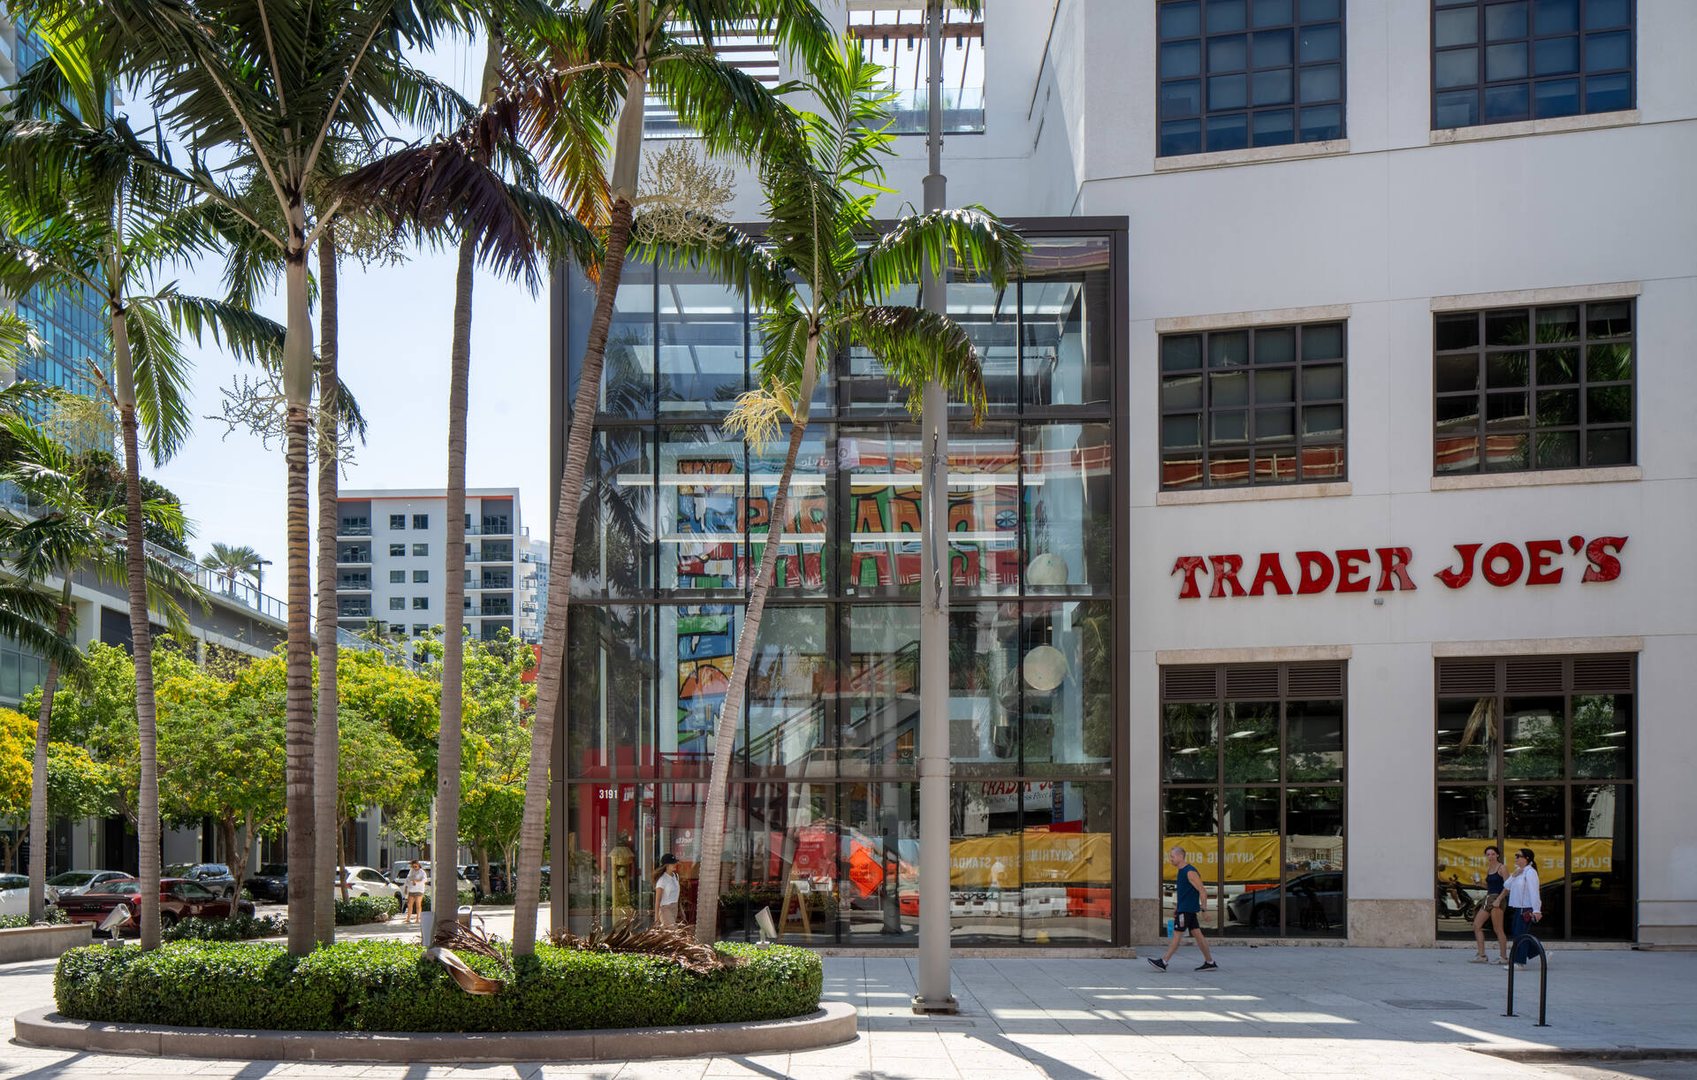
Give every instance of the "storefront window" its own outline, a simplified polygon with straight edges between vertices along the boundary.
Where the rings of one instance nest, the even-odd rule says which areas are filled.
[[[580,503],[572,585],[574,597],[608,596],[626,598],[649,592],[654,585],[655,484],[653,470],[653,437],[645,431],[627,428],[608,428],[597,432],[592,440]]]
[[[744,443],[727,439],[714,427],[667,428],[660,449],[659,490],[661,588],[668,590],[737,590],[744,582],[746,559],[739,511],[746,501]]]
[[[724,286],[708,275],[692,268],[663,268],[659,274],[657,339],[659,410],[678,413],[728,412],[745,388],[745,325],[742,288]]]
[[[1630,940],[1634,934],[1632,871],[1634,832],[1631,747],[1635,731],[1632,656],[1442,659],[1437,668],[1438,874],[1437,930],[1440,936],[1470,935],[1472,913],[1485,896],[1483,846],[1496,843],[1507,853],[1524,846],[1534,851],[1544,913],[1537,932],[1547,938]]]
[[[1287,664],[1164,668],[1162,743],[1163,859],[1172,847],[1181,845],[1209,888],[1202,923],[1234,935],[1343,936],[1346,926],[1344,783],[1345,719],[1342,664]],[[1163,918],[1170,918],[1174,909],[1176,867],[1163,860]]]

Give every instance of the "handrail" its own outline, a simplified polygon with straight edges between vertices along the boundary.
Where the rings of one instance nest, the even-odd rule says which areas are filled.
[[[1506,1010],[1503,1016],[1508,1017],[1516,1016],[1514,1009],[1514,981],[1516,964],[1512,958],[1519,954],[1520,945],[1525,941],[1536,945],[1540,961],[1539,1010],[1538,1020],[1535,1026],[1542,1027],[1549,1026],[1546,1021],[1547,989],[1547,951],[1539,938],[1529,932],[1517,936],[1513,941],[1509,955]]]

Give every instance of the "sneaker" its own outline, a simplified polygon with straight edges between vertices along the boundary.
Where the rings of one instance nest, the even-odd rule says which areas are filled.
[[[1157,970],[1164,972],[1168,970],[1168,966],[1166,961],[1159,959],[1150,957],[1146,959],[1149,964]]]
[[[1487,964],[1491,962],[1487,956],[1483,954],[1480,954],[1475,957],[1470,959],[1469,963],[1482,964]]]
[[[1193,970],[1198,971],[1211,971],[1218,970],[1218,966],[1216,962],[1211,961],[1207,961]]]

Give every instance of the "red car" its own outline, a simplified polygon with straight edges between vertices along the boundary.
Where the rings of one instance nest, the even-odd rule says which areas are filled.
[[[99,924],[120,904],[127,905],[131,918],[119,928],[121,933],[139,933],[140,903],[139,896],[140,882],[133,879],[103,884],[101,891],[63,898],[59,906],[73,922]],[[226,918],[230,915],[232,902],[195,882],[177,878],[167,878],[160,881],[160,919],[162,928],[170,927],[180,920],[191,917]],[[238,910],[251,915],[255,909],[251,902],[241,900]]]

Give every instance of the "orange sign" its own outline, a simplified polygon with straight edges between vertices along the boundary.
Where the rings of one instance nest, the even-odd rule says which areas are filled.
[[[872,895],[882,884],[885,874],[877,859],[863,845],[855,844],[851,851],[848,876],[863,897]]]

